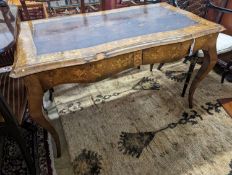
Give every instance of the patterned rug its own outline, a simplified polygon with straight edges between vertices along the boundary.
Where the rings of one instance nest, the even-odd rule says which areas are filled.
[[[185,99],[180,96],[183,87],[188,65],[181,63],[164,65],[162,72],[154,69],[152,73],[149,72],[147,66],[140,70],[135,69],[124,72],[106,80],[97,83],[85,85],[79,85],[75,84],[56,87],[55,99],[67,142],[70,155],[74,171],[76,175],[189,175],[232,175],[232,120],[219,104],[217,103],[217,99],[231,96],[232,92],[232,84],[226,82],[220,85],[220,77],[212,71],[208,76],[200,85],[195,94],[194,99],[194,109],[188,109],[187,92]]]
[[[34,123],[28,118],[24,123],[23,128],[23,137],[25,138],[27,149],[31,153],[34,163],[35,163],[36,171],[38,175],[52,175],[53,173],[52,164],[50,156],[49,139],[50,136],[48,134],[44,129]],[[0,155],[0,159],[2,163],[0,165],[0,174],[3,175],[28,175],[30,174],[27,168],[26,162],[25,161],[17,144],[14,140],[14,139],[8,137],[0,138],[0,147],[2,147]]]

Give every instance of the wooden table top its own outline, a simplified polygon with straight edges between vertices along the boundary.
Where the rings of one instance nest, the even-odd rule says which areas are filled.
[[[18,32],[14,32],[17,30],[15,30],[17,26],[17,14],[18,10],[16,6],[9,6],[9,9],[5,7],[0,7],[1,8],[0,11],[0,53],[4,52],[5,50],[6,49],[15,42],[16,34]],[[10,15],[10,11],[11,13],[13,15]],[[5,15],[2,14],[4,13]],[[7,22],[8,20],[8,24]]]
[[[219,32],[225,29],[222,26],[208,21],[190,13],[174,7],[165,3],[160,3],[153,5],[137,6],[101,12],[49,19],[21,23],[21,32],[19,35],[17,49],[17,59],[14,64],[14,68],[11,74],[12,77],[20,77],[36,73],[47,70],[82,64],[109,58],[115,56],[147,48],[184,41],[210,34]]]

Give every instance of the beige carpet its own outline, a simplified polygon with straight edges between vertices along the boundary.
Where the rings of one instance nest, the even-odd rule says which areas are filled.
[[[151,74],[146,67],[141,70],[133,70],[125,72],[106,80],[94,84],[82,85],[64,85],[56,88],[55,100],[62,124],[67,142],[70,155],[74,170],[77,175],[194,175],[227,175],[232,174],[232,120],[217,103],[216,99],[224,97],[228,97],[232,95],[232,84],[228,83],[220,84],[220,77],[212,72],[201,84],[197,90],[194,97],[194,107],[192,110],[188,109],[187,94],[185,98],[180,97],[183,85],[184,74],[183,73],[188,67],[183,62],[164,66],[162,72],[155,70]]]

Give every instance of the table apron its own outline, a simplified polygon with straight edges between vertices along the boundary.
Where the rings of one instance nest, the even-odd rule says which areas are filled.
[[[94,62],[87,63],[85,64],[66,67],[56,69],[42,72],[35,74],[27,76],[25,77],[36,76],[39,80],[43,89],[46,90],[51,88],[57,85],[69,83],[91,83],[99,81],[109,77],[125,70],[143,65],[158,63],[162,63],[171,62],[181,59],[189,55],[190,47],[194,40],[187,40],[189,41],[180,42],[172,44],[166,45],[158,46],[121,55]],[[202,37],[196,38],[195,41],[194,52],[200,49],[206,50],[207,51],[210,46],[211,40],[215,40],[218,34],[212,34]]]
[[[143,50],[143,64],[145,64],[164,63],[176,61],[189,55],[190,51],[190,48],[194,40],[192,39],[193,40],[188,40],[183,42],[173,43],[175,44],[164,45],[156,47],[154,47]],[[209,35],[197,38],[195,40],[194,48],[193,53],[201,49],[204,50],[208,50],[210,40],[215,38],[216,37],[215,34],[211,34],[213,35]]]

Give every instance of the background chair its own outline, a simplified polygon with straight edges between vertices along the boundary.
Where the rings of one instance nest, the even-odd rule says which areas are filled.
[[[9,77],[9,72],[0,72],[0,136],[9,136],[14,138],[18,144],[20,148],[25,159],[31,174],[35,174],[35,170],[34,165],[29,153],[26,149],[26,145],[23,139],[22,134],[20,128],[20,124],[21,126],[27,107],[26,90],[23,83],[21,79],[13,79]],[[16,39],[18,33],[17,20],[17,7],[10,7],[6,4],[0,3],[4,6],[0,6],[0,10],[3,17],[0,21],[0,23],[3,23],[7,25],[9,31],[4,31],[13,35],[13,39],[9,41],[9,45],[3,48],[0,48],[0,67],[9,66],[13,64]],[[12,13],[11,10],[16,10],[16,12]]]
[[[218,61],[216,66],[215,67],[215,71],[220,74],[222,74],[221,83],[223,83],[226,76],[232,73],[232,36],[222,33],[221,32],[218,36],[217,43],[217,47]],[[198,55],[197,53],[198,58],[204,58],[204,54],[203,51],[198,51]],[[228,80],[232,82],[232,79],[227,78],[229,79]]]
[[[175,6],[193,13],[201,17],[206,18],[207,18],[208,10],[211,9],[216,10],[222,13],[231,13],[232,15],[232,10],[217,6],[213,4],[212,4],[210,0],[173,0],[172,2]],[[228,35],[221,33],[220,33],[218,37],[217,44],[217,49],[219,60],[219,64],[223,63],[225,70],[226,74],[231,69],[225,61],[225,58],[230,59],[232,58],[232,37]],[[203,58],[204,56],[203,51],[198,51],[197,53],[193,53],[191,56],[187,57],[186,58],[184,62],[185,62],[190,59],[190,66],[187,75],[186,79],[182,93],[182,96],[184,96],[190,80],[191,79],[191,75],[195,67],[197,60],[199,57]],[[158,67],[159,71],[161,69],[164,64],[165,63],[161,63]],[[220,22],[220,18],[218,18],[216,22]],[[152,64],[150,70],[152,71],[153,66]],[[228,3],[224,3],[225,5]]]
[[[0,2],[0,13],[1,13],[3,17],[3,21],[0,21],[0,23],[5,23],[7,26],[10,34],[11,32],[12,36],[16,36],[18,34],[16,33],[15,32],[15,28],[18,28],[17,23],[16,15],[15,17],[10,10],[10,9],[5,1],[1,1],[3,2]],[[9,66],[13,64],[14,60],[15,41],[15,40],[16,39],[13,39],[6,48],[4,48],[0,49],[0,68],[3,67]],[[15,8],[14,8],[15,10],[17,9]]]
[[[13,138],[17,143],[27,164],[29,170],[32,175],[35,175],[35,167],[33,161],[29,152],[26,148],[26,144],[22,135],[21,127],[19,126],[23,123],[23,119],[26,114],[27,107],[26,92],[24,85],[21,79],[13,79],[9,77],[9,73],[1,73],[0,76],[1,81],[0,82],[0,132],[0,136],[8,136]],[[10,83],[13,86],[9,86]]]
[[[144,1],[138,0],[117,0],[116,8],[126,7],[131,6],[140,5],[151,4],[161,2],[161,0],[142,0]]]
[[[20,5],[19,7],[19,11],[21,20],[24,21],[32,20],[41,19],[47,18],[48,16],[46,8],[46,2],[41,1],[43,2],[30,1],[20,0],[21,7]]]
[[[51,16],[58,16],[76,14],[83,13],[87,13],[94,12],[102,10],[102,5],[104,5],[101,0],[91,0],[87,3],[83,0],[67,0],[63,1],[58,1],[50,2],[49,8],[49,12]]]
[[[126,7],[138,5],[144,5],[150,3],[156,3],[161,1],[159,0],[142,0],[144,1],[140,0],[101,0],[102,11],[103,10],[108,10],[113,9]]]

